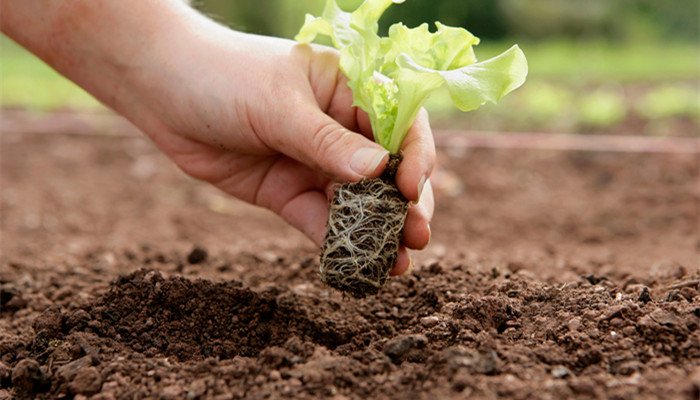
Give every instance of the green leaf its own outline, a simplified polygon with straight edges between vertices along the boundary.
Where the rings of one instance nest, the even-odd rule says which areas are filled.
[[[388,37],[381,38],[377,35],[379,18],[392,3],[400,3],[405,0],[366,0],[352,13],[343,12],[334,0],[327,0],[322,16],[317,18],[309,15],[295,39],[303,43],[311,42],[319,35],[329,36],[334,46],[340,50],[340,69],[349,79],[348,85],[353,91],[354,104],[367,112],[370,118],[375,140],[392,153],[397,153],[418,112],[432,91],[443,84],[447,85],[454,103],[463,111],[473,110],[486,102],[496,102],[509,92],[522,85],[527,74],[527,63],[524,55],[517,45],[497,57],[477,63],[473,48],[480,40],[463,28],[451,27],[436,22],[436,32],[430,33],[426,23],[411,29],[399,23],[390,26]]]
[[[403,52],[421,66],[438,70],[448,70],[471,64],[477,61],[472,46],[479,44],[479,39],[463,28],[448,27],[436,21],[437,32],[431,34],[428,29],[428,24],[423,24],[415,28],[410,29],[400,23],[392,25],[389,30],[389,37],[383,40],[390,45],[390,52],[385,55],[385,61],[388,65]]]
[[[309,14],[306,15],[304,24],[294,39],[303,43],[310,43],[315,39],[317,35],[324,35],[330,37],[335,48],[342,48],[358,40],[356,31],[350,28],[350,15],[339,8],[335,0],[327,0],[324,10],[321,17],[315,17]]]
[[[518,46],[514,45],[507,51],[493,58],[452,70],[442,71],[421,66],[404,53],[397,57],[397,63],[400,67],[413,70],[423,75],[440,75],[447,85],[455,105],[463,111],[469,111],[477,108],[487,102],[495,103],[508,93],[521,86],[524,82],[528,71],[525,56]]]

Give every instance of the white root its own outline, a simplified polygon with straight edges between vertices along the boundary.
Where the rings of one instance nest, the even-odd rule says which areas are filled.
[[[393,183],[385,183],[380,177],[342,185],[336,190],[329,217],[328,230],[321,257],[321,280],[328,285],[357,297],[376,293],[384,284],[396,262],[402,230],[404,225],[407,211],[407,203]]]

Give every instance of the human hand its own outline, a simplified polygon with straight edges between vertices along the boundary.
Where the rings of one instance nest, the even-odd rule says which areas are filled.
[[[154,74],[155,88],[148,97],[151,111],[160,121],[159,128],[145,130],[153,140],[183,171],[196,178],[209,182],[239,199],[271,209],[320,245],[323,241],[333,183],[379,176],[389,154],[373,141],[368,117],[363,111],[352,107],[352,94],[338,68],[337,52],[323,47],[302,45],[286,40],[229,32],[219,32],[212,39],[191,47],[179,43],[179,54],[168,74]],[[409,132],[402,151],[404,158],[396,177],[398,187],[407,199],[414,202],[409,209],[403,236],[404,247],[418,249],[426,246],[430,237],[429,223],[433,210],[433,196],[429,181],[419,195],[419,187],[429,177],[435,158],[433,139],[424,110]],[[393,274],[401,274],[409,268],[410,261],[403,247]]]
[[[239,199],[271,209],[320,245],[323,240],[333,182],[347,182],[380,175],[389,154],[373,141],[368,116],[352,106],[352,94],[338,68],[338,55],[334,50],[320,46],[301,45],[288,40],[239,33],[220,26],[180,3],[151,0],[125,0],[118,2],[75,0],[57,0],[49,3],[29,0],[3,4],[2,25],[5,32],[139,127],[169,157],[187,174],[211,183]],[[396,176],[397,185],[406,198],[413,202],[408,213],[395,274],[404,273],[411,265],[405,248],[419,249],[426,246],[430,238],[429,222],[433,212],[433,194],[428,180],[435,160],[434,144],[426,113],[422,111],[409,131],[402,148],[403,159]],[[44,24],[31,23],[39,15]]]

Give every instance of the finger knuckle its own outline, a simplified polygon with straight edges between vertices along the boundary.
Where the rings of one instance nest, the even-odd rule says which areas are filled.
[[[332,156],[336,148],[344,143],[350,132],[338,125],[332,122],[328,122],[320,126],[313,134],[311,140],[311,148],[322,160]]]

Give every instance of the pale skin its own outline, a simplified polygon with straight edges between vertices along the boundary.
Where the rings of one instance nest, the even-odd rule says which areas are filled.
[[[333,183],[353,181],[382,174],[389,153],[373,141],[367,114],[352,106],[352,95],[338,66],[338,52],[322,46],[301,45],[289,40],[240,33],[221,26],[180,2],[157,0],[0,0],[0,27],[4,33],[135,124],[183,171],[193,177],[210,183],[236,198],[272,210],[319,245],[323,241]],[[411,203],[403,235],[403,243],[393,275],[403,274],[413,266],[406,249],[422,249],[429,243],[434,201],[429,178],[435,162],[435,150],[426,112],[422,111],[408,133],[402,147],[403,160],[396,176],[398,188]]]

